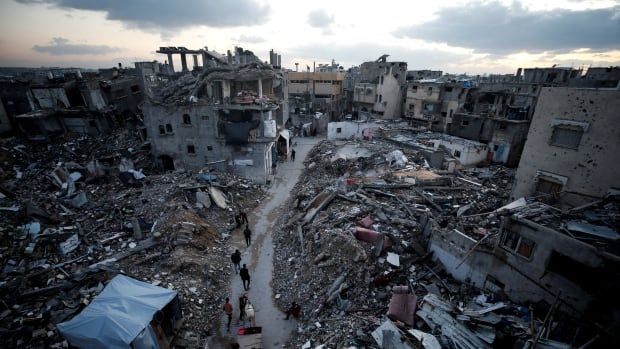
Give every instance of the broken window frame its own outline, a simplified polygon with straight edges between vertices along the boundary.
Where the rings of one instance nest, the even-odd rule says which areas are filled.
[[[511,230],[505,230],[502,234],[500,241],[500,247],[518,256],[527,260],[531,260],[534,254],[537,245],[535,241],[524,236],[518,233]],[[523,254],[524,250],[522,245],[529,245],[529,254]]]
[[[191,116],[188,114],[186,113],[182,115],[183,121],[183,125],[187,126],[191,126],[192,124],[191,120]]]
[[[172,134],[173,133],[173,129],[171,124],[169,123],[165,125],[166,133]]]
[[[186,150],[188,155],[196,155],[196,150],[194,145],[192,144],[188,144],[186,148]]]

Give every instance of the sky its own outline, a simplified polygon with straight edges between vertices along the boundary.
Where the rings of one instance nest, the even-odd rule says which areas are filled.
[[[119,62],[127,66],[136,61],[166,60],[166,56],[154,52],[161,46],[182,46],[193,49],[207,47],[222,53],[237,46],[251,50],[264,60],[268,60],[268,51],[273,49],[282,55],[282,65],[287,68],[330,62],[333,58],[346,69],[389,53],[391,60],[408,62],[408,69],[434,69],[452,73],[482,74],[489,73],[515,73],[518,67],[570,66],[577,67],[620,65],[620,0],[556,0],[486,1],[478,0],[434,1],[392,0],[373,1],[357,0],[317,0],[311,1],[277,0],[0,0],[0,66],[40,67],[45,66],[100,68],[115,66]]]

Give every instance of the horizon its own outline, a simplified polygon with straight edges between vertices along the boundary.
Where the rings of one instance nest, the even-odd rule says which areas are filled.
[[[127,67],[137,61],[165,61],[165,56],[154,53],[161,46],[207,47],[221,53],[236,46],[251,50],[264,61],[270,48],[282,55],[283,67],[293,70],[295,61],[302,66],[334,60],[346,69],[377,58],[384,53],[390,55],[390,60],[407,62],[409,70],[432,69],[471,75],[496,74],[514,74],[518,68],[561,66],[578,68],[620,66],[620,3],[609,0],[576,1],[572,0],[556,0],[540,3],[533,0],[498,1],[439,1],[435,4],[388,1],[382,3],[379,12],[376,3],[364,2],[352,9],[348,3],[335,3],[319,0],[309,9],[281,0],[235,0],[222,3],[211,0],[193,0],[182,4],[166,2],[139,0],[128,3],[113,0],[92,2],[61,0],[2,0],[0,4],[1,13],[5,14],[0,24],[0,66],[32,68],[49,67],[95,69],[114,67],[120,62]]]

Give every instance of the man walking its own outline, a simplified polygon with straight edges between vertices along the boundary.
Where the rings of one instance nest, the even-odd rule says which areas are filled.
[[[240,216],[240,220],[242,224],[246,224],[246,225],[248,224],[248,220],[247,215],[245,212],[241,211],[239,215]]]
[[[246,240],[247,247],[249,247],[251,243],[251,234],[252,234],[251,230],[250,230],[248,225],[246,225],[246,227],[244,231],[245,240]]]
[[[233,308],[231,304],[229,302],[229,298],[227,297],[225,301],[225,303],[223,307],[223,310],[227,316],[228,319],[227,324],[227,331],[230,332],[230,327],[232,319]]]
[[[240,268],[241,256],[241,254],[239,250],[237,249],[231,256],[231,260],[234,266],[235,273],[237,274]]]
[[[295,159],[296,152],[295,149],[292,149],[291,152],[291,161],[294,161]]]
[[[239,317],[239,321],[244,321],[245,315],[246,315],[245,310],[249,300],[246,293],[245,293],[240,297],[239,298],[239,311],[240,315]]]
[[[248,291],[250,284],[250,276],[249,271],[246,266],[246,264],[243,264],[243,266],[241,269],[239,273],[243,283],[244,290]],[[246,287],[246,283],[247,281],[247,285]]]

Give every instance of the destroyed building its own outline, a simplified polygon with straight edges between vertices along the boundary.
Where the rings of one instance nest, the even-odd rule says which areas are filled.
[[[620,148],[620,138],[617,133],[617,111],[620,106],[620,89],[596,89],[561,87],[547,87],[542,89],[516,176],[513,198],[541,195],[550,202],[559,201],[567,205],[576,206],[604,196],[613,188],[619,189],[618,173],[620,169],[616,154]]]
[[[330,120],[335,121],[343,116],[345,104],[345,98],[343,86],[344,78],[344,74],[337,71],[316,71],[312,72],[308,71],[304,72],[287,72],[289,96],[289,101],[293,110],[296,114],[320,112],[328,115]]]
[[[360,65],[360,71],[359,82],[354,86],[353,101],[353,112],[355,112],[382,119],[399,119],[402,115],[402,104],[406,82],[407,66],[407,62],[387,62],[388,55],[384,55],[375,61],[369,62],[365,62]]]
[[[285,213],[274,236],[276,247],[274,282],[275,300],[284,309],[293,301],[302,301],[303,311],[298,333],[290,339],[290,346],[320,347],[463,348],[568,348],[598,340],[602,349],[618,341],[613,322],[618,301],[613,298],[620,288],[615,276],[618,264],[617,232],[620,201],[616,195],[567,211],[548,205],[534,197],[510,201],[514,171],[501,166],[443,169],[444,161],[435,164],[426,155],[427,148],[434,150],[433,141],[444,136],[404,131],[402,124],[382,124],[371,140],[326,141],[317,146],[306,161],[306,171],[294,191],[297,195],[289,200],[291,209]]]
[[[429,80],[412,81],[408,83],[407,88],[405,102],[405,116],[413,126],[424,126],[434,131],[447,133],[452,123],[453,114],[461,109],[466,101],[467,94],[472,86],[472,83],[468,81],[462,82],[437,80],[433,79]]]
[[[51,69],[45,74],[33,74],[29,80],[11,78],[3,81],[0,97],[6,108],[8,116],[18,131],[34,141],[49,141],[52,136],[68,132],[75,132],[94,135],[109,132],[113,126],[131,119],[140,112],[138,106],[143,100],[142,91],[137,78],[132,71],[116,68],[101,70],[95,74],[82,74],[81,69]]]
[[[276,141],[281,140],[286,153],[290,144],[286,132],[279,132],[288,119],[288,83],[282,72],[251,58],[252,64],[233,64],[223,63],[216,67],[209,67],[171,77],[154,94],[143,107],[145,128],[154,153],[163,169],[185,168],[190,169],[209,167],[233,172],[263,183],[270,181],[277,157]]]

